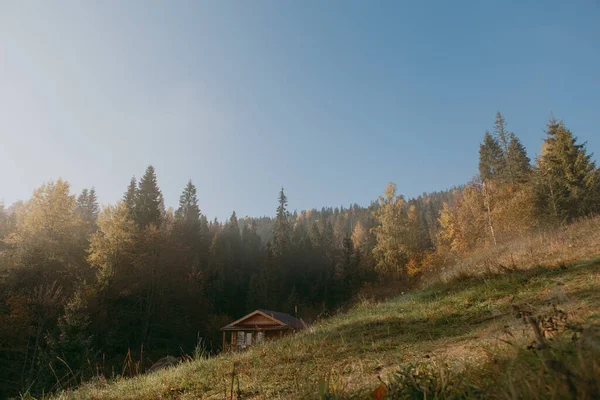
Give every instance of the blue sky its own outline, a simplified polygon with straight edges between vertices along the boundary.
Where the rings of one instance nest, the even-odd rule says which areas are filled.
[[[234,209],[240,216],[274,215],[279,187],[285,186],[291,209],[368,203],[383,191],[387,182],[396,181],[400,192],[410,196],[463,183],[476,174],[478,145],[486,128],[491,129],[498,109],[534,158],[540,148],[543,130],[551,112],[566,123],[591,151],[600,154],[599,110],[600,102],[600,5],[596,1],[559,2],[495,1],[480,2],[222,1],[159,2],[107,1],[29,2],[0,0],[0,198],[6,203],[29,198],[34,188],[51,179],[66,178],[76,191],[95,185],[102,203],[113,203],[121,197],[132,174],[139,177],[149,163],[154,165],[168,206],[176,206],[181,190],[190,177],[197,186],[201,209],[210,217],[226,218]]]

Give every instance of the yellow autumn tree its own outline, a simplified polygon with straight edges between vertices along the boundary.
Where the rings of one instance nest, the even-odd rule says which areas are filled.
[[[440,249],[447,249],[454,250],[453,246],[453,242],[456,234],[455,217],[455,209],[450,206],[445,202],[444,202],[438,219],[440,226],[439,230],[437,234],[437,247]]]
[[[376,244],[373,250],[373,253],[377,263],[376,268],[380,273],[399,278],[403,278],[406,274],[405,268],[410,256],[410,250],[407,241],[407,214],[405,208],[406,203],[403,195],[396,195],[396,185],[393,183],[389,183],[384,193],[384,196],[379,196],[380,205],[375,214],[378,221],[379,225],[373,229],[376,239]]]
[[[533,187],[529,184],[516,184],[514,185],[505,185],[501,186],[496,189],[496,195],[495,206],[492,213],[495,222],[499,241],[506,241],[522,235],[530,231],[539,223],[535,217],[535,201]]]
[[[66,263],[72,261],[77,245],[84,244],[78,234],[82,222],[76,211],[76,196],[70,194],[70,187],[67,181],[60,179],[55,182],[51,181],[34,190],[33,197],[18,210],[16,229],[5,241],[19,249],[22,256],[34,262],[56,261]]]
[[[98,218],[98,230],[91,235],[88,260],[92,266],[98,269],[98,276],[101,283],[108,286],[112,282],[115,275],[125,271],[122,270],[130,265],[135,243],[137,228],[134,222],[129,216],[129,212],[124,203],[120,202],[115,206],[110,206],[104,207]]]
[[[473,183],[464,188],[460,196],[452,207],[445,203],[439,218],[440,228],[438,235],[438,240],[441,245],[458,252],[466,254],[478,246],[492,241],[491,231],[489,231],[488,216],[485,207],[485,203],[481,187]]]
[[[356,248],[361,248],[363,244],[367,241],[368,232],[363,226],[361,222],[359,222],[361,221],[357,222],[353,230],[351,238],[352,239],[353,247]]]

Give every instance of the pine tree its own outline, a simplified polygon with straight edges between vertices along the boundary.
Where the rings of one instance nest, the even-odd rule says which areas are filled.
[[[141,228],[145,228],[153,224],[156,227],[160,227],[164,210],[163,199],[162,194],[158,186],[154,168],[152,165],[148,166],[144,175],[140,180],[136,197],[135,206],[135,217],[136,221]]]
[[[541,155],[538,159],[536,174],[536,188],[537,206],[541,215],[549,217],[556,222],[566,222],[585,215],[598,211],[599,207],[598,200],[599,174],[590,155],[586,153],[585,144],[578,144],[575,136],[565,127],[563,123],[552,118],[548,124]]]
[[[197,226],[200,222],[200,212],[196,192],[196,188],[190,179],[180,197],[179,204],[179,208],[175,212],[175,221],[180,224],[190,226]]]
[[[99,206],[97,200],[97,198],[94,187],[89,190],[87,189],[83,189],[81,194],[77,197],[77,211],[80,216],[84,222],[91,225],[95,224],[99,211]]]
[[[235,262],[237,263],[241,260],[242,252],[242,248],[241,235],[238,221],[236,212],[234,210],[231,216],[224,229],[224,233],[227,235],[229,242],[229,251],[232,256],[236,258]]]
[[[507,204],[500,204],[499,200],[506,191],[518,195],[520,188],[514,184],[527,182],[530,175],[530,162],[524,147],[514,133],[506,133],[504,118],[498,113],[496,118],[495,137],[491,135],[486,131],[483,142],[480,146],[479,159],[479,169],[481,180],[480,184],[483,204],[485,211],[488,230],[493,244],[497,244],[497,222],[493,216],[499,209],[508,208],[508,213],[504,212],[504,216],[511,220],[510,215],[520,211],[512,208]],[[511,196],[504,196],[504,200],[509,200]]]
[[[181,258],[181,262],[187,272],[196,278],[202,267],[207,265],[208,247],[208,235],[204,232],[203,225],[196,195],[196,188],[190,180],[184,189],[180,197],[179,206],[174,215],[174,227],[173,231],[181,244],[178,254]]]
[[[128,211],[130,218],[135,221],[136,220],[135,216],[135,212],[137,197],[138,190],[137,189],[137,184],[135,176],[131,178],[131,179],[126,192],[123,197],[123,201],[124,205]]]
[[[511,167],[515,183],[516,182],[523,182],[527,180],[530,175],[531,169],[530,160],[523,145],[516,135],[512,131],[509,135],[510,140],[509,141],[507,157],[508,163]]]
[[[495,138],[486,130],[484,137],[483,143],[480,144],[479,157],[479,172],[482,179],[486,181],[499,178],[503,172],[504,161],[502,149],[497,139]]]
[[[77,198],[77,211],[80,216],[84,219],[85,219],[84,215],[86,214],[86,208],[88,201],[89,194],[87,188],[84,188],[81,193]]]
[[[283,187],[282,186],[279,196],[279,203],[273,229],[273,251],[274,257],[281,260],[288,255],[290,243],[290,237],[291,229],[288,218],[289,218],[289,213],[287,210],[287,197],[285,196]]]
[[[506,130],[506,123],[504,117],[497,111],[494,131],[496,140],[500,148],[500,160],[497,164],[496,172],[494,178],[500,178],[512,184],[522,182],[527,179],[531,170],[530,161],[523,145],[515,134]],[[491,178],[481,173],[481,166],[480,173],[485,182]],[[481,150],[480,152],[480,160],[481,158]]]
[[[506,123],[504,118],[498,110],[496,115],[496,119],[495,123],[494,132],[499,143],[501,147],[502,161],[500,166],[499,171],[502,177],[506,180],[512,183],[513,181],[513,174],[512,167],[508,159],[508,152],[509,144],[510,140],[508,131],[506,129]]]

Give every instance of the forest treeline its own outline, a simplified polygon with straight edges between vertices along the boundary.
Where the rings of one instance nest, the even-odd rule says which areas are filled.
[[[274,204],[275,217],[238,218],[234,211],[227,221],[210,220],[201,211],[197,190],[191,180],[183,190],[177,209],[166,209],[154,168],[150,165],[139,180],[132,178],[119,202],[100,209],[93,187],[73,195],[67,182],[59,180],[41,185],[27,201],[0,208],[0,397],[26,392],[37,393],[70,386],[92,377],[122,375],[124,362],[142,371],[150,361],[169,354],[191,353],[199,342],[209,351],[219,351],[221,327],[257,307],[294,313],[297,306],[300,316],[309,320],[336,311],[367,286],[393,280],[407,286],[424,272],[433,273],[451,256],[464,256],[483,246],[492,246],[533,230],[554,228],[600,211],[600,172],[582,144],[562,122],[550,119],[539,157],[532,163],[517,135],[509,131],[499,112],[492,133],[486,131],[480,145],[478,175],[464,186],[407,199],[397,193],[395,184],[389,184],[382,196],[367,207],[357,206],[316,209],[290,213],[283,188]]]

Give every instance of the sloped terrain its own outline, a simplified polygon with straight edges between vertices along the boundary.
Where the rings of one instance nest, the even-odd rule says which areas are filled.
[[[80,399],[231,398],[231,387],[238,398],[373,398],[376,387],[389,398],[420,398],[426,392],[439,397],[540,398],[564,397],[593,398],[597,393],[600,377],[599,343],[596,327],[600,319],[600,258],[550,268],[544,267],[454,280],[442,283],[380,303],[365,301],[346,313],[323,321],[297,335],[256,347],[246,352],[197,359],[170,369],[132,378],[108,382],[98,381],[58,395],[59,399]]]

